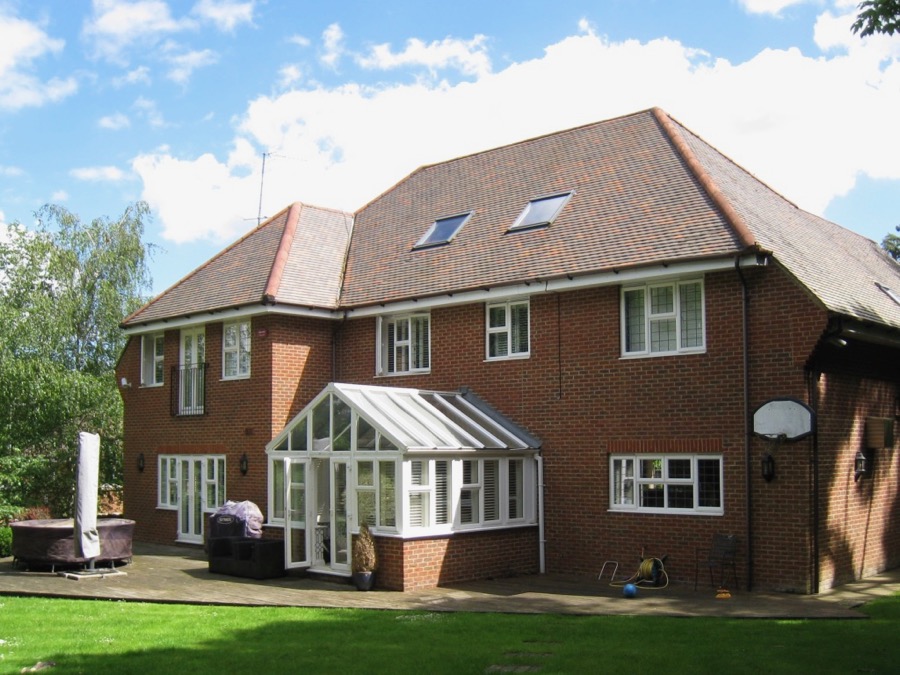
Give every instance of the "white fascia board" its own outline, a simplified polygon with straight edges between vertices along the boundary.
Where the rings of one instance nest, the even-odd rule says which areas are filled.
[[[277,305],[252,305],[198,313],[166,320],[157,320],[123,329],[124,335],[137,335],[206,324],[212,322],[226,322],[248,317],[273,314],[332,320],[338,320],[344,317],[343,312],[310,308],[306,308],[275,304]]]
[[[735,257],[729,257],[633,268],[570,277],[563,277],[504,286],[396,302],[345,310],[346,318],[358,318],[390,314],[403,314],[458,305],[498,301],[547,293],[557,293],[587,288],[627,284],[731,270],[735,268]],[[739,261],[740,268],[764,266],[767,260],[754,254],[741,257]]]

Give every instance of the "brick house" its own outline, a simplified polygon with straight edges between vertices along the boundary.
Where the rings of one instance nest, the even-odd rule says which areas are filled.
[[[380,555],[379,586],[400,589],[538,571],[596,575],[605,560],[618,560],[629,575],[644,555],[663,556],[672,582],[694,581],[696,553],[718,532],[737,535],[740,586],[810,593],[900,564],[900,460],[893,428],[900,409],[900,269],[874,243],[793,205],[657,108],[420,168],[354,214],[293,203],[123,321],[129,340],[116,371],[125,405],[125,507],[139,541],[202,543],[204,516],[226,499],[255,501],[266,516],[265,536],[285,539],[286,566],[347,576],[349,541],[362,521],[372,525]],[[814,413],[813,434],[783,443],[754,434],[754,412],[771,400],[798,401]]]

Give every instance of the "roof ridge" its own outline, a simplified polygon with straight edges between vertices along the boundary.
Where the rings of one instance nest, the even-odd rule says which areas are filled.
[[[295,202],[290,205],[278,249],[275,255],[262,299],[264,303],[274,302],[282,280],[285,268],[287,264],[295,235],[304,205],[300,202]]]
[[[136,320],[138,316],[156,304],[170,292],[207,268],[215,261],[221,258],[261,229],[270,225],[291,207],[286,207],[261,223],[228,246],[220,251],[205,262],[172,284],[149,301],[123,319],[120,323],[120,327],[125,328],[127,324]]]
[[[658,107],[652,107],[652,113],[677,152],[681,157],[700,184],[734,230],[741,244],[746,248],[760,247],[755,237],[744,220],[735,209],[688,145],[676,127],[674,120],[664,111]]]

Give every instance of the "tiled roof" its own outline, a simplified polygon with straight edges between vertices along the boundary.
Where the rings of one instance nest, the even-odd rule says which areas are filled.
[[[256,304],[285,304],[330,309],[337,308],[344,261],[352,226],[352,214],[295,203],[263,223],[126,319],[122,326],[131,327],[160,320]]]
[[[758,244],[814,295],[830,311],[861,320],[900,328],[900,306],[875,284],[881,284],[897,292],[900,288],[900,267],[874,242],[856,233],[800,209],[686,129],[678,125],[678,129],[691,150],[715,181],[724,196],[753,234]]]
[[[653,265],[725,257],[752,250],[766,251],[832,312],[900,328],[900,308],[875,282],[900,292],[900,268],[871,241],[799,209],[657,108],[422,167],[358,211],[356,215],[297,204],[268,220],[127,319],[125,327],[227,308],[266,304],[333,310],[357,308],[405,300]],[[575,192],[551,226],[513,232],[509,228],[532,198]],[[435,219],[472,212],[470,219],[447,245],[413,249]]]
[[[745,243],[681,156],[654,113],[649,111],[564,131],[421,168],[357,213],[341,304],[351,307],[383,302],[648,264],[731,254],[745,248]],[[544,229],[506,233],[530,199],[571,190],[576,192],[555,222]],[[411,249],[435,219],[474,210],[474,214],[449,245],[421,250]]]

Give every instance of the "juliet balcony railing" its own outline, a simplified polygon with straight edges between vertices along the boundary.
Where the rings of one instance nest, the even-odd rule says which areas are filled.
[[[207,363],[184,366],[176,366],[172,368],[171,410],[172,416],[194,416],[205,415],[208,411],[206,405],[206,377]]]

